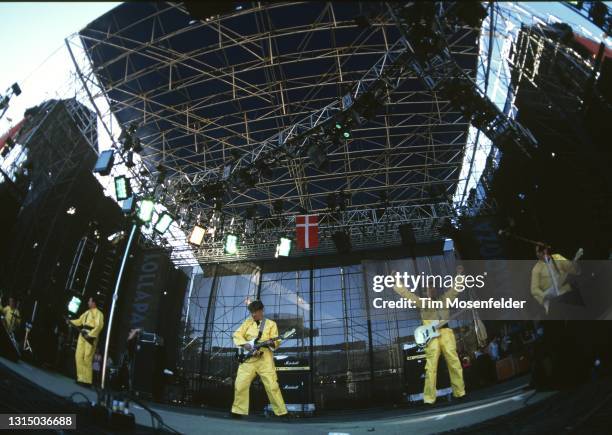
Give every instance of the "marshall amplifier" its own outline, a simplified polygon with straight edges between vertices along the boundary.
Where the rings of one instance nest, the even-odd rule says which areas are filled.
[[[308,360],[304,358],[298,358],[286,355],[278,354],[274,356],[279,386],[286,404],[288,412],[306,415],[312,414],[315,410],[315,406],[312,400],[310,372],[310,366]],[[271,405],[267,405],[264,410],[265,415],[272,413]]]
[[[423,397],[425,374],[426,357],[424,349],[421,350],[414,342],[403,344],[404,368],[404,390],[407,400],[411,402],[422,401]],[[438,397],[451,395],[452,390],[450,387],[450,380],[444,356],[441,351],[438,362],[437,379],[436,385]]]

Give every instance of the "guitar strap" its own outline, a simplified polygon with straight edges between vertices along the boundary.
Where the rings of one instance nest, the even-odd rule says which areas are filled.
[[[263,333],[265,326],[266,320],[265,318],[261,320],[259,326],[259,330],[258,335],[255,341],[255,343],[258,343]]]

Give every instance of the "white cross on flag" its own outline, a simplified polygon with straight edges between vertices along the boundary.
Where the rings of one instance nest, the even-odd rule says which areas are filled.
[[[318,247],[319,242],[318,231],[318,215],[297,215],[296,220],[297,243],[299,249],[309,249]]]

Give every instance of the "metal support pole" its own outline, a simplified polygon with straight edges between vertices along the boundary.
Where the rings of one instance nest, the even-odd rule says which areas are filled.
[[[123,257],[114,290],[106,335],[105,346],[103,360],[101,384],[101,388],[104,389],[105,385],[106,374],[108,353],[113,321],[119,289],[127,260],[134,236],[138,227],[136,220],[133,224]]]

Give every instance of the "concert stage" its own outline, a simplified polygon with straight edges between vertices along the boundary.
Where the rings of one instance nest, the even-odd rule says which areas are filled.
[[[390,409],[386,410],[375,408],[357,412],[353,411],[329,413],[306,419],[298,419],[285,422],[278,422],[255,415],[238,421],[228,419],[225,412],[185,407],[181,408],[155,404],[146,404],[160,415],[166,425],[182,433],[199,433],[232,434],[243,429],[253,434],[280,434],[284,433],[305,434],[322,434],[335,433],[364,434],[374,432],[387,434],[422,433],[439,433],[478,424],[523,409],[540,402],[555,394],[551,392],[539,393],[526,389],[527,379],[523,377],[470,394],[469,399],[455,404],[442,401],[436,407],[429,409],[423,407]],[[16,363],[0,358],[1,371],[9,370],[54,394],[66,398],[77,391],[94,401],[97,397],[94,391],[76,385],[74,381],[61,375],[22,362]],[[151,419],[148,412],[134,404],[131,408],[135,415],[137,425],[151,427]]]

